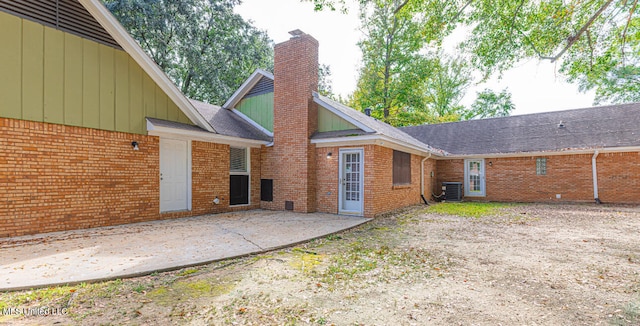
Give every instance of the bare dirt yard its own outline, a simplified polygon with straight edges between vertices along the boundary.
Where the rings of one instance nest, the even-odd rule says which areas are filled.
[[[435,204],[431,208],[417,207],[378,218],[355,229],[284,250],[138,278],[91,284],[0,294],[0,308],[15,307],[23,308],[36,307],[64,308],[65,315],[47,316],[0,315],[0,324],[161,325],[525,325],[640,325],[640,207],[581,205],[547,205],[453,204]]]

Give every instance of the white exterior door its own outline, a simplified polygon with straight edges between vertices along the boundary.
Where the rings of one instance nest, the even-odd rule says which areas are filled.
[[[340,155],[339,203],[339,213],[344,214],[363,215],[363,193],[364,178],[363,149],[346,149],[340,151]]]
[[[483,159],[466,159],[465,162],[465,181],[464,188],[465,196],[474,197],[474,196],[479,197],[485,196],[485,168]]]
[[[164,139],[160,138],[160,212],[187,210],[189,209],[189,185],[188,142],[184,140]]]

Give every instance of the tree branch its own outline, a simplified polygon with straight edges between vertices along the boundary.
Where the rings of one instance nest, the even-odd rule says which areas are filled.
[[[623,63],[624,63],[625,55],[624,51],[626,43],[626,39],[628,28],[631,22],[632,17],[635,11],[638,1],[639,0],[635,0],[629,12],[626,25],[625,26],[622,37],[621,51],[621,55]],[[626,0],[625,3],[626,5]]]
[[[591,35],[589,31],[587,31],[587,38],[590,51],[591,52],[589,57],[590,59],[590,68],[593,68],[593,56],[594,51],[592,42]]]
[[[471,5],[474,0],[469,0],[456,14],[452,19],[452,21],[454,21],[458,19],[462,14],[466,8],[470,5]]]
[[[406,0],[397,7],[396,8],[393,13],[394,15],[398,13],[401,9],[407,5],[410,0]]]
[[[593,23],[604,11],[614,0],[608,0],[594,15],[590,17],[590,18],[574,36],[568,37],[568,42],[565,46],[559,53],[554,56],[550,58],[546,58],[553,62],[559,59],[580,37]]]
[[[522,35],[525,42],[529,44],[529,45],[537,56],[538,56],[539,59],[544,60],[553,60],[553,57],[543,56],[539,50],[537,49],[535,45],[529,38],[525,33],[520,30],[516,28],[516,32],[517,31]]]
[[[513,30],[515,26],[515,22],[517,18],[517,16],[522,7],[523,7],[525,0],[522,0],[514,12],[511,22],[511,27],[510,34],[512,29]]]

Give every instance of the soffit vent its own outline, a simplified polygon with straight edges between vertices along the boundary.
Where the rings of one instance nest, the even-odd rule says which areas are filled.
[[[77,0],[0,0],[0,10],[51,27],[119,49],[122,49],[115,40],[110,35]]]
[[[245,99],[247,97],[255,96],[272,92],[274,92],[274,85],[273,80],[269,79],[271,78],[262,77],[258,83],[245,95]]]

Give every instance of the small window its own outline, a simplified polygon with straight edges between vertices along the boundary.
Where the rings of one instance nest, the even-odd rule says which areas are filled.
[[[399,151],[393,150],[393,185],[402,185],[411,184],[411,154]]]
[[[536,161],[536,174],[539,175],[546,175],[547,168],[546,163],[547,163],[547,159],[545,158],[537,158]]]
[[[238,148],[230,147],[230,172],[237,172],[235,173],[241,172],[239,173],[247,172],[247,161],[246,148]]]

